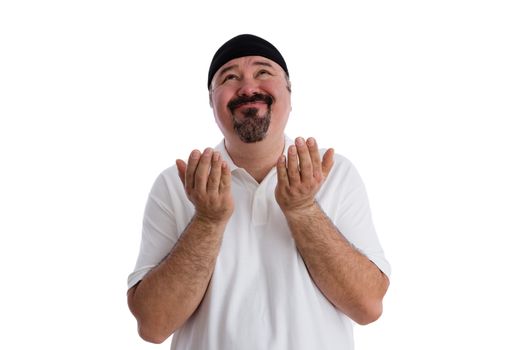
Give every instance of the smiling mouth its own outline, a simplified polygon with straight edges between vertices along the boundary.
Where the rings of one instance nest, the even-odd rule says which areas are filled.
[[[251,102],[243,103],[239,105],[233,107],[232,111],[236,109],[258,108],[263,107],[261,106],[268,107],[268,104],[264,102],[260,101],[255,101],[257,102]]]
[[[240,107],[247,108],[256,108],[262,105],[266,105],[268,109],[269,109],[273,102],[273,98],[271,96],[263,94],[256,94],[249,97],[244,96],[240,96],[237,98],[230,101],[227,105],[231,112]]]

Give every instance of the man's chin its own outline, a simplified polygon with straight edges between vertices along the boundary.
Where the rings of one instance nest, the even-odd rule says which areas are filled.
[[[243,143],[251,144],[263,141],[265,139],[266,135],[267,134],[261,135],[250,135],[248,136],[242,135],[238,133],[239,138],[240,138]]]
[[[240,119],[237,115],[233,115],[233,123],[234,129],[237,134],[243,142],[248,143],[253,143],[258,142],[263,140],[268,132],[271,120],[271,113],[259,114],[257,109],[252,108],[247,111],[247,113],[244,113]]]
[[[237,123],[234,128],[236,133],[242,142],[247,143],[254,143],[262,141],[266,138],[269,127],[269,120],[263,117],[255,119],[256,118],[246,119],[241,123]]]

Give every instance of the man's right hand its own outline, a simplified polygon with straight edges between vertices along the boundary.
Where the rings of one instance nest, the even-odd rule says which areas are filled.
[[[187,196],[195,208],[194,216],[180,236],[168,255],[137,284],[128,290],[128,304],[138,323],[139,333],[143,339],[155,343],[161,343],[186,322],[200,305],[205,294],[215,267],[215,263],[219,252],[225,227],[233,212],[234,207],[231,192],[231,173],[226,163],[221,158],[219,153],[208,147],[202,154],[197,149],[191,153],[187,164],[181,160],[176,161],[177,168]]]
[[[226,224],[233,212],[234,206],[233,198],[231,194],[231,173],[225,161],[221,159],[220,153],[210,148],[206,148],[202,154],[197,150],[192,151],[189,157],[187,164],[179,158],[176,162],[179,176],[184,186],[188,199],[195,205],[195,218],[212,223]]]

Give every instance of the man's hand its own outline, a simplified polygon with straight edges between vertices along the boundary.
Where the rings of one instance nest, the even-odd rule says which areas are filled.
[[[195,207],[195,217],[202,220],[213,223],[223,223],[227,222],[233,212],[234,204],[231,192],[231,173],[225,161],[221,159],[220,153],[210,148],[206,148],[202,154],[197,150],[192,151],[188,160],[188,164],[179,159],[176,162],[180,179],[184,185],[187,196]]]
[[[178,329],[183,326],[199,306],[205,294],[215,267],[215,263],[219,252],[226,224],[233,212],[233,200],[231,194],[231,174],[226,163],[222,160],[219,153],[208,148],[201,154],[197,149],[191,153],[187,164],[181,160],[176,161],[178,172],[188,198],[194,204],[195,212],[193,219],[188,224],[167,256],[138,283],[128,291],[128,301],[130,309],[138,321],[139,333],[143,339],[156,343],[161,343]]]
[[[295,145],[290,146],[288,150],[288,159],[287,163],[284,155],[280,157],[277,163],[278,182],[275,192],[276,199],[284,213],[300,212],[302,210],[311,208],[315,203],[315,196],[329,173],[333,165],[334,149],[328,149],[321,160],[318,147],[314,138],[308,138],[306,142],[300,137],[295,140]]]

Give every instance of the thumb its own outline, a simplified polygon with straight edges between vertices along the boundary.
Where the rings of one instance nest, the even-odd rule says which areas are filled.
[[[330,148],[324,153],[322,161],[322,170],[324,178],[326,178],[330,172],[332,167],[334,163],[334,153],[335,153],[333,148]]]
[[[185,178],[187,166],[185,162],[183,160],[177,159],[176,161],[176,165],[178,170],[179,179],[180,178],[184,186],[185,186]]]

